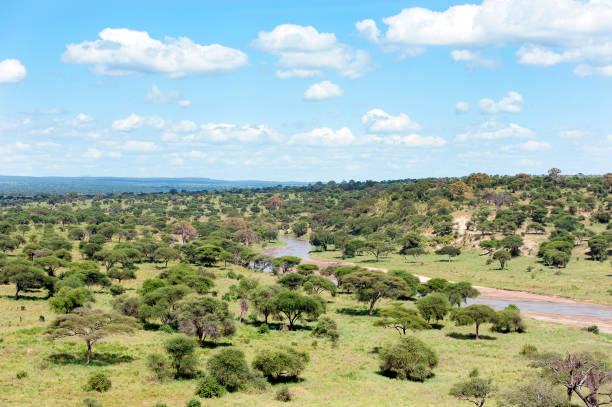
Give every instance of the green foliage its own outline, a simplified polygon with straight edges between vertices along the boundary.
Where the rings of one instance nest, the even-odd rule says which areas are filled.
[[[228,304],[210,297],[195,294],[191,294],[176,303],[175,311],[176,319],[180,331],[196,336],[201,343],[208,339],[215,340],[223,336],[226,337],[233,335],[235,332],[232,315],[229,311]]]
[[[246,388],[250,376],[250,372],[243,352],[237,349],[231,348],[227,348],[218,352],[209,359],[206,365],[208,374],[213,378],[221,385],[231,392]]]
[[[194,339],[182,334],[176,334],[164,342],[164,347],[170,358],[170,362],[173,370],[175,378],[191,378],[196,377],[198,361],[195,355],[195,351],[197,347],[197,343]]]
[[[320,318],[315,326],[312,331],[312,335],[318,337],[325,337],[329,338],[332,342],[336,342],[339,338],[340,334],[339,335],[338,328],[336,322],[332,319],[325,316]]]
[[[497,312],[493,320],[493,325],[491,329],[496,332],[504,333],[515,332],[521,333],[526,331],[526,326],[521,317],[519,309],[514,306],[510,305],[503,310]]]
[[[433,321],[437,322],[444,319],[450,310],[450,304],[447,298],[447,296],[441,293],[433,293],[418,299],[416,303],[416,307],[423,318],[428,322]]]
[[[28,375],[29,374],[25,371],[21,370],[22,371],[18,371],[15,376],[16,376],[17,379],[22,379],[27,377]]]
[[[406,335],[407,331],[410,330],[416,331],[430,328],[430,326],[419,314],[417,310],[404,307],[400,304],[393,304],[392,306],[382,309],[380,312],[382,319],[376,322],[375,325],[394,329],[402,335]]]
[[[155,379],[162,382],[175,376],[172,370],[172,367],[169,361],[164,355],[157,353],[152,353],[147,356],[146,364],[148,369],[152,372]]]
[[[478,377],[477,369],[470,374],[468,379],[455,384],[454,384],[449,393],[452,396],[458,399],[472,403],[479,407],[483,406],[485,402],[496,390],[495,386],[493,386],[490,379],[483,379]]]
[[[366,270],[353,272],[347,275],[343,280],[343,286],[354,293],[357,299],[364,302],[369,302],[369,314],[372,315],[374,306],[377,301],[382,298],[389,298],[396,299],[402,296],[409,296],[410,291],[404,279],[383,272]]]
[[[309,361],[309,355],[305,352],[300,352],[291,348],[282,348],[273,350],[262,350],[256,355],[252,363],[252,368],[261,372],[267,379],[272,381],[287,380],[293,380],[297,379],[306,366]]]
[[[83,405],[86,407],[102,407],[102,404],[96,400],[91,398],[87,398],[83,399]]]
[[[402,380],[421,381],[425,380],[433,375],[433,369],[438,363],[437,354],[422,341],[414,337],[406,336],[394,344],[386,345],[379,353],[381,363],[380,366],[382,372]]]
[[[476,329],[475,337],[479,340],[479,328],[482,323],[494,323],[497,315],[495,311],[489,306],[477,304],[474,304],[466,307],[453,310],[450,316],[451,321],[454,321],[458,326],[475,325]]]
[[[190,399],[192,400],[188,400],[185,406],[186,407],[201,407],[202,405],[200,401],[196,399]]]
[[[316,300],[310,297],[302,295],[292,291],[284,290],[279,292],[272,300],[273,307],[276,313],[286,318],[289,323],[289,328],[293,330],[296,322],[300,320],[306,315],[312,318],[316,318],[323,312],[322,305]]]
[[[106,373],[102,372],[95,372],[88,377],[87,382],[83,388],[87,391],[107,392],[112,386],[111,380]]]
[[[86,288],[82,287],[78,288],[62,287],[49,301],[49,306],[54,312],[62,314],[71,312],[78,307],[82,307],[89,302],[93,301],[93,297],[90,291]]]
[[[507,263],[512,257],[510,253],[508,251],[504,250],[498,250],[500,251],[496,251],[493,255],[493,260],[498,261],[500,265],[500,269],[504,269]]]
[[[204,375],[197,381],[196,387],[195,394],[201,398],[217,398],[223,396],[225,390],[223,386],[217,382],[217,380],[213,377],[208,375]]]
[[[526,344],[521,348],[520,355],[521,355],[531,359],[535,358],[538,354],[538,350],[536,346],[531,344]]]
[[[274,398],[278,401],[285,402],[289,402],[293,400],[294,396],[292,392],[290,391],[288,387],[281,387],[276,393]]]

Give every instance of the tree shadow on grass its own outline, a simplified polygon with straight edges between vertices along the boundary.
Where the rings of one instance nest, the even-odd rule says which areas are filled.
[[[345,315],[354,316],[369,316],[369,310],[364,308],[352,308],[344,307],[346,308],[341,308],[336,310],[336,313]],[[379,312],[378,308],[373,310],[373,315],[371,316],[379,316]]]
[[[273,378],[271,377],[267,378],[270,384],[274,385],[278,384],[295,383],[301,383],[305,381],[305,379],[298,377],[290,377],[282,376],[277,378]]]
[[[391,379],[397,380],[401,382],[406,381],[414,382],[419,383],[417,382],[421,382],[424,380],[420,380],[400,379],[398,376],[396,372],[379,370],[375,372],[377,374],[384,377]],[[436,377],[435,376],[434,372],[426,379],[430,379],[434,377]]]
[[[459,333],[455,332],[451,332],[446,335],[446,336],[454,339],[465,340],[474,340],[476,339],[476,335],[472,333],[468,334]],[[487,335],[479,335],[479,340],[495,340],[498,338]]]
[[[204,348],[213,349],[223,347],[229,347],[233,346],[233,342],[222,342],[208,341],[204,340],[200,345],[200,347]]]
[[[432,323],[431,325],[430,323],[431,329],[440,330],[444,328],[444,325],[437,323]]]
[[[92,353],[92,354],[89,366],[106,366],[131,362],[135,360],[132,356],[115,353]],[[76,353],[60,352],[58,353],[52,354],[44,359],[56,365],[86,365],[86,356],[84,352]]]
[[[18,302],[21,301],[45,301],[49,298],[47,297],[30,296],[24,295],[20,295],[18,299],[17,298],[16,300],[14,295],[5,295],[0,297]]]

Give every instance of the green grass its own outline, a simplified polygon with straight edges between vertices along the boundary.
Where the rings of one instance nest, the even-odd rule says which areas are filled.
[[[412,273],[429,277],[440,277],[455,281],[466,280],[475,285],[513,290],[521,290],[538,293],[558,295],[605,304],[612,304],[612,295],[608,292],[612,287],[612,266],[610,261],[600,262],[588,260],[574,256],[566,268],[556,269],[543,265],[538,258],[522,256],[514,258],[509,262],[504,270],[500,270],[497,262],[486,265],[487,256],[482,256],[479,251],[472,250],[464,252],[449,263],[446,256],[428,254],[421,256],[416,260],[395,254],[390,255],[375,262],[374,256],[359,256],[345,260],[359,265],[392,269],[404,269]],[[316,259],[341,260],[341,253],[336,250],[326,252],[314,252],[310,255]],[[533,267],[533,272],[526,272],[529,266]]]
[[[518,354],[522,346],[528,342],[545,351],[583,350],[598,351],[610,354],[612,347],[610,336],[596,335],[566,326],[529,320],[527,334],[493,334],[484,328],[482,333],[495,339],[475,341],[450,338],[447,334],[455,332],[466,334],[472,333],[472,327],[456,327],[446,320],[442,329],[417,332],[417,336],[428,343],[437,351],[440,360],[435,377],[422,384],[389,379],[378,374],[378,359],[374,349],[398,338],[398,334],[393,330],[372,326],[377,317],[353,316],[336,313],[336,309],[365,307],[356,303],[351,296],[343,294],[335,297],[326,297],[329,301],[327,314],[338,322],[341,335],[337,348],[324,339],[317,339],[318,346],[313,347],[314,339],[306,329],[293,332],[272,331],[268,334],[258,334],[255,326],[241,325],[231,342],[245,352],[250,363],[258,349],[294,344],[310,353],[311,361],[302,376],[304,381],[289,386],[296,397],[293,406],[334,406],[359,407],[382,406],[468,406],[448,396],[450,386],[474,368],[478,368],[483,377],[491,377],[496,385],[504,390],[527,375],[534,375],[526,360]],[[146,354],[160,351],[163,342],[170,335],[159,331],[139,331],[133,335],[120,335],[95,345],[92,366],[77,364],[58,365],[48,359],[64,352],[82,357],[84,344],[73,341],[50,343],[41,336],[47,323],[39,322],[39,314],[49,321],[55,316],[48,308],[46,300],[16,300],[6,297],[12,294],[13,286],[0,286],[0,338],[0,406],[79,406],[86,397],[97,399],[105,406],[135,406],[150,407],[161,401],[172,407],[181,407],[194,396],[195,380],[173,381],[161,384],[151,380],[145,365]],[[229,394],[220,399],[201,401],[204,406],[282,406],[286,404],[274,400],[276,386],[263,393],[246,392]],[[274,276],[232,267],[215,269],[218,278],[214,281],[220,296],[235,281],[224,277],[231,268],[263,283],[272,283]],[[106,393],[86,392],[81,387],[90,373],[100,369],[108,371],[113,387]],[[159,266],[145,263],[137,273],[139,279],[125,282],[126,287],[135,288],[146,278],[154,276],[160,271]],[[98,292],[95,307],[109,308],[112,297]],[[198,352],[203,367],[207,358],[218,350],[201,348]],[[132,361],[111,364],[117,356],[130,357]],[[27,378],[17,379],[15,373],[24,369],[28,374]],[[435,263],[442,267],[450,267],[445,263]],[[231,305],[237,312],[237,303]]]

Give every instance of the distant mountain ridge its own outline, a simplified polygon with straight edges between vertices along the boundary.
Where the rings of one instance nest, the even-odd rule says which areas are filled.
[[[188,177],[184,178],[160,178],[114,177],[59,177],[55,176],[43,177],[17,176],[6,176],[0,175],[0,194],[23,194],[62,193],[73,192],[86,194],[99,193],[113,193],[132,192],[136,193],[147,192],[167,192],[172,189],[192,191],[240,188],[260,188],[278,186],[293,186],[308,185],[308,182],[291,182],[246,180],[232,181],[203,178]]]

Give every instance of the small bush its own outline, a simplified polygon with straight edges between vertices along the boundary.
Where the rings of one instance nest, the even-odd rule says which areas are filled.
[[[159,402],[157,403],[152,407],[169,407],[168,405],[164,403]]]
[[[168,325],[161,325],[158,330],[165,333],[171,334],[176,333],[176,331],[175,329]]]
[[[521,333],[526,331],[526,326],[521,317],[519,309],[515,306],[511,304],[501,311],[496,312],[493,323],[492,330],[496,332],[504,333],[517,332]]]
[[[531,359],[536,357],[538,354],[538,350],[536,346],[534,345],[529,344],[525,344],[522,348],[520,352],[520,355],[524,356]]]
[[[258,327],[258,333],[262,334],[266,334],[269,333],[270,330],[268,325],[264,323]]]
[[[83,398],[83,405],[86,407],[102,407],[102,404],[96,400],[94,399],[89,398],[85,398],[84,400]]]
[[[225,390],[213,377],[205,375],[199,379],[197,383],[196,388],[195,394],[201,398],[216,398],[220,397],[224,394]]]
[[[112,296],[117,296],[123,294],[126,290],[124,287],[118,284],[114,284],[110,286],[109,290]]]
[[[16,378],[18,379],[22,379],[27,377],[28,376],[27,372],[22,370],[23,371],[18,371],[16,374]]]
[[[191,399],[186,403],[185,407],[200,407],[202,406],[200,401],[196,399]]]
[[[409,336],[401,339],[397,344],[389,345],[380,350],[379,355],[381,362],[380,368],[382,372],[388,375],[393,376],[399,379],[417,381],[423,381],[433,375],[433,368],[437,365],[438,361],[436,353],[420,340],[414,337]]]
[[[242,389],[248,384],[250,373],[245,357],[243,352],[237,349],[230,348],[222,350],[218,353],[210,358],[207,363],[207,371],[217,382],[231,392]]]
[[[582,329],[588,332],[589,332],[593,333],[597,335],[601,332],[600,331],[597,325],[593,325],[588,327],[582,328]]]
[[[293,393],[286,387],[281,387],[276,393],[275,399],[282,402],[289,402],[293,400]]]
[[[339,334],[336,322],[332,319],[328,317],[321,317],[312,332],[312,336],[323,336],[329,338],[332,342],[336,342],[339,338]]]
[[[148,355],[146,363],[148,368],[153,374],[155,379],[161,382],[171,378],[174,376],[169,360],[164,356],[160,354],[154,353]]]
[[[97,372],[90,375],[85,386],[85,391],[92,391],[105,392],[109,390],[112,385],[111,381],[108,377],[104,372]]]
[[[269,380],[274,381],[278,381],[282,379],[289,380],[296,380],[305,367],[309,360],[309,355],[305,352],[300,352],[294,349],[288,348],[274,350],[264,350],[257,354],[252,364],[253,368],[260,371]]]

